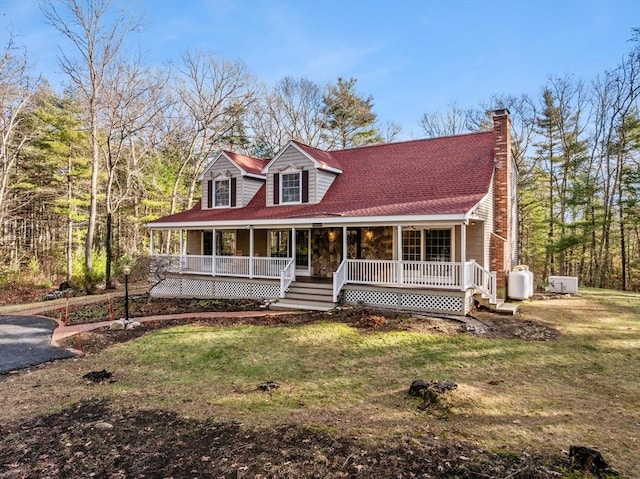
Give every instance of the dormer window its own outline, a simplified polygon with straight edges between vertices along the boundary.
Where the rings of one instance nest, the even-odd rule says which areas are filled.
[[[235,207],[237,190],[236,185],[236,178],[227,175],[221,174],[211,179],[207,180],[206,189],[206,199],[205,208],[222,208]]]
[[[214,207],[229,207],[231,203],[230,198],[231,188],[230,183],[230,179],[224,179],[220,180],[216,180],[214,183]]]
[[[281,200],[282,204],[293,203],[301,203],[301,191],[302,189],[301,172],[296,172],[294,173],[283,173],[281,180]]]

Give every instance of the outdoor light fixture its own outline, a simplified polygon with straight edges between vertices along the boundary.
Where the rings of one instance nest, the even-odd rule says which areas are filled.
[[[373,231],[371,230],[366,230],[365,233],[365,239],[368,240],[372,240],[374,235]]]
[[[131,272],[131,268],[129,264],[125,264],[123,268],[123,272],[125,276],[125,327],[129,324],[130,320],[129,313],[129,292],[128,288],[129,276]]]
[[[328,233],[328,240],[332,242],[336,240],[336,232],[330,230]]]

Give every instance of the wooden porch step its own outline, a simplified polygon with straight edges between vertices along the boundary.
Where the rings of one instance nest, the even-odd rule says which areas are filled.
[[[503,299],[498,299],[495,303],[491,303],[489,299],[485,297],[480,294],[475,294],[474,297],[478,302],[482,306],[490,310],[490,311],[502,314],[506,314],[515,315],[519,309],[520,305],[519,303],[506,303]]]
[[[271,309],[296,309],[322,311],[328,311],[335,308],[335,304],[333,301],[333,287],[332,283],[323,282],[301,281],[293,281],[289,287],[284,298],[271,305]]]
[[[294,299],[284,298],[277,302],[271,304],[270,309],[275,310],[287,310],[292,309],[296,310],[319,311],[329,311],[335,308],[335,304],[331,302],[318,301]]]

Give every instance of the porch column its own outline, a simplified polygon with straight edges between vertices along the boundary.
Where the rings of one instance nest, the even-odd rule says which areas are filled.
[[[346,261],[347,257],[347,225],[343,226],[342,235],[342,261]]]
[[[180,228],[179,233],[179,255],[180,267],[180,271],[187,269],[186,266],[184,258],[184,245],[183,238],[184,230]]]
[[[402,285],[403,281],[402,247],[402,226],[398,225],[397,228],[397,273],[396,271],[398,285]]]
[[[293,281],[297,280],[296,279],[295,277],[296,271],[296,266],[295,266],[297,254],[296,253],[296,228],[292,226],[291,233],[291,249],[292,247],[291,258],[292,258],[294,262],[293,269]]]
[[[466,228],[466,221],[461,222],[461,238],[460,245],[461,243],[460,254],[461,267],[460,272],[460,287],[462,291],[466,290]]]
[[[254,231],[253,226],[250,226],[249,229],[250,234],[249,263],[249,278],[252,279],[254,274],[254,263],[253,259],[254,253]]]
[[[216,230],[214,227],[212,230],[212,276],[216,276]]]
[[[154,250],[154,230],[152,229],[150,229],[150,256],[153,257],[155,253]]]

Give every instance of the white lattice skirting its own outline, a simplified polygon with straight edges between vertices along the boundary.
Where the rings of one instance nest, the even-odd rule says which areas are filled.
[[[474,300],[470,293],[454,294],[441,293],[432,291],[423,292],[395,290],[391,291],[387,290],[351,289],[345,289],[344,298],[345,303],[354,305],[361,304],[372,307],[383,307],[434,312],[459,315],[464,315],[470,310]]]
[[[250,282],[246,283],[234,281],[226,281],[222,280],[218,281],[202,279],[186,278],[167,278],[157,285],[151,291],[151,296],[156,297],[210,298],[253,298],[257,299],[270,298],[277,298],[280,292],[280,288],[279,284],[272,283]]]

